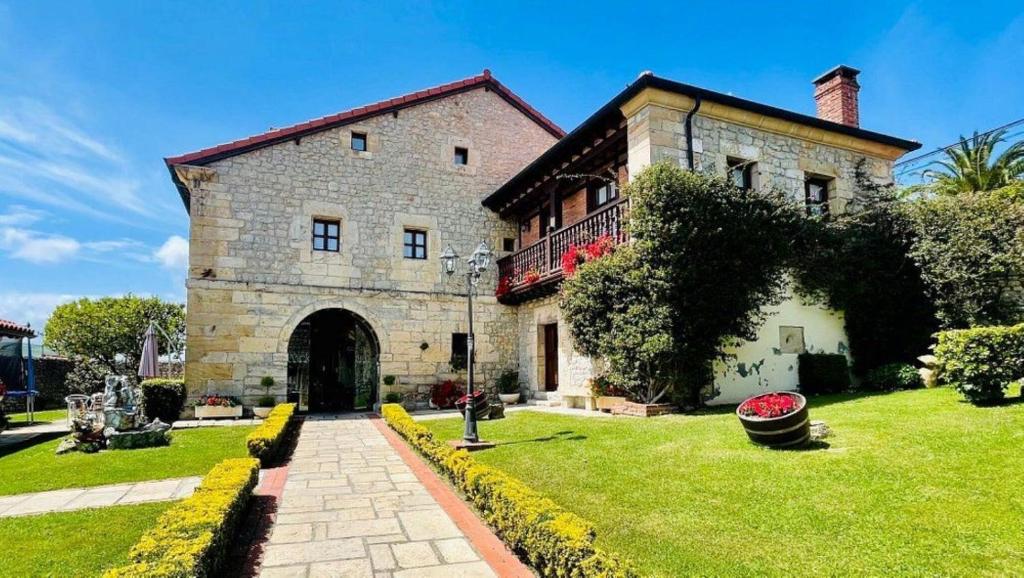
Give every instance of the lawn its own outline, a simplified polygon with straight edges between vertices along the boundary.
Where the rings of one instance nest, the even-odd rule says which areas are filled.
[[[57,409],[55,410],[43,410],[34,412],[34,423],[36,424],[57,422],[65,420],[67,415],[67,409]],[[24,413],[8,413],[9,427],[24,427],[32,424],[28,420],[28,414]]]
[[[724,411],[646,419],[601,417],[587,418],[532,412],[511,412],[506,420],[480,423],[481,437],[500,443],[495,449],[472,454],[477,460],[506,470],[596,524],[599,545],[632,558],[645,575],[668,576],[900,575],[905,576],[963,575],[982,576],[1020,575],[1024,548],[1024,402],[989,408],[970,407],[948,388],[859,396],[827,396],[812,401],[811,418],[826,421],[833,431],[826,448],[801,451],[773,451],[750,445],[733,413]],[[456,419],[421,421],[443,439],[461,438],[462,424]]]
[[[227,426],[189,429],[173,431],[171,444],[164,447],[106,451],[94,454],[71,453],[58,456],[54,451],[60,440],[52,440],[36,444],[0,458],[0,495],[100,485],[198,475],[203,475],[216,463],[228,457],[243,457],[247,455],[245,436],[255,428],[251,426]]]
[[[156,503],[114,507],[20,517],[0,518],[0,578],[37,576],[70,577],[99,576],[105,568],[127,562],[129,549],[140,537],[173,502]]]

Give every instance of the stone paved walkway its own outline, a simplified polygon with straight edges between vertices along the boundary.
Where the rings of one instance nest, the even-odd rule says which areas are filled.
[[[163,480],[69,489],[5,496],[0,496],[0,517],[5,517],[77,510],[81,509],[182,499],[192,494],[202,477],[187,477]]]
[[[492,577],[497,575],[372,422],[365,417],[352,415],[339,417],[311,416],[305,420],[289,467],[283,495],[262,562],[261,577],[461,578]]]
[[[32,425],[26,425],[14,428],[9,428],[0,433],[0,455],[7,448],[26,442],[38,436],[46,434],[55,434],[68,431],[68,427],[64,420],[62,419],[52,423],[39,423]]]

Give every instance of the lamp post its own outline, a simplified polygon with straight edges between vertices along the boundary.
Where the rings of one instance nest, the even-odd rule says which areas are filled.
[[[486,243],[482,242],[467,261],[466,282],[468,310],[467,363],[468,372],[467,391],[467,401],[463,439],[466,444],[479,444],[474,393],[474,352],[473,309],[473,294],[483,274],[488,270],[492,254]],[[450,278],[457,272],[458,257],[450,243],[442,253],[440,257],[444,273]]]

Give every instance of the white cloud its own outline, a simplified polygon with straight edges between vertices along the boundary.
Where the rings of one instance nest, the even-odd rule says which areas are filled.
[[[11,227],[5,227],[0,230],[0,248],[10,253],[11,257],[38,264],[51,264],[61,262],[76,255],[81,248],[81,244],[73,238],[57,235],[46,235],[30,230]]]
[[[0,225],[11,226],[28,226],[37,222],[47,214],[43,211],[29,208],[23,205],[12,205],[6,213],[0,214]]]
[[[154,254],[155,258],[165,267],[171,269],[183,269],[187,267],[189,246],[187,240],[180,236],[176,235],[171,235],[165,242]]]
[[[83,296],[67,294],[45,293],[27,293],[9,292],[0,294],[0,317],[21,324],[30,323],[37,332],[42,331],[49,316],[58,305],[75,300]]]

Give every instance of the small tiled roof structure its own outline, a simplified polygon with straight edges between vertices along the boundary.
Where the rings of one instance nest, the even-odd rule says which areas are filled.
[[[21,325],[8,320],[0,319],[0,336],[11,337],[27,337],[32,338],[36,336],[35,332],[30,327]]]

